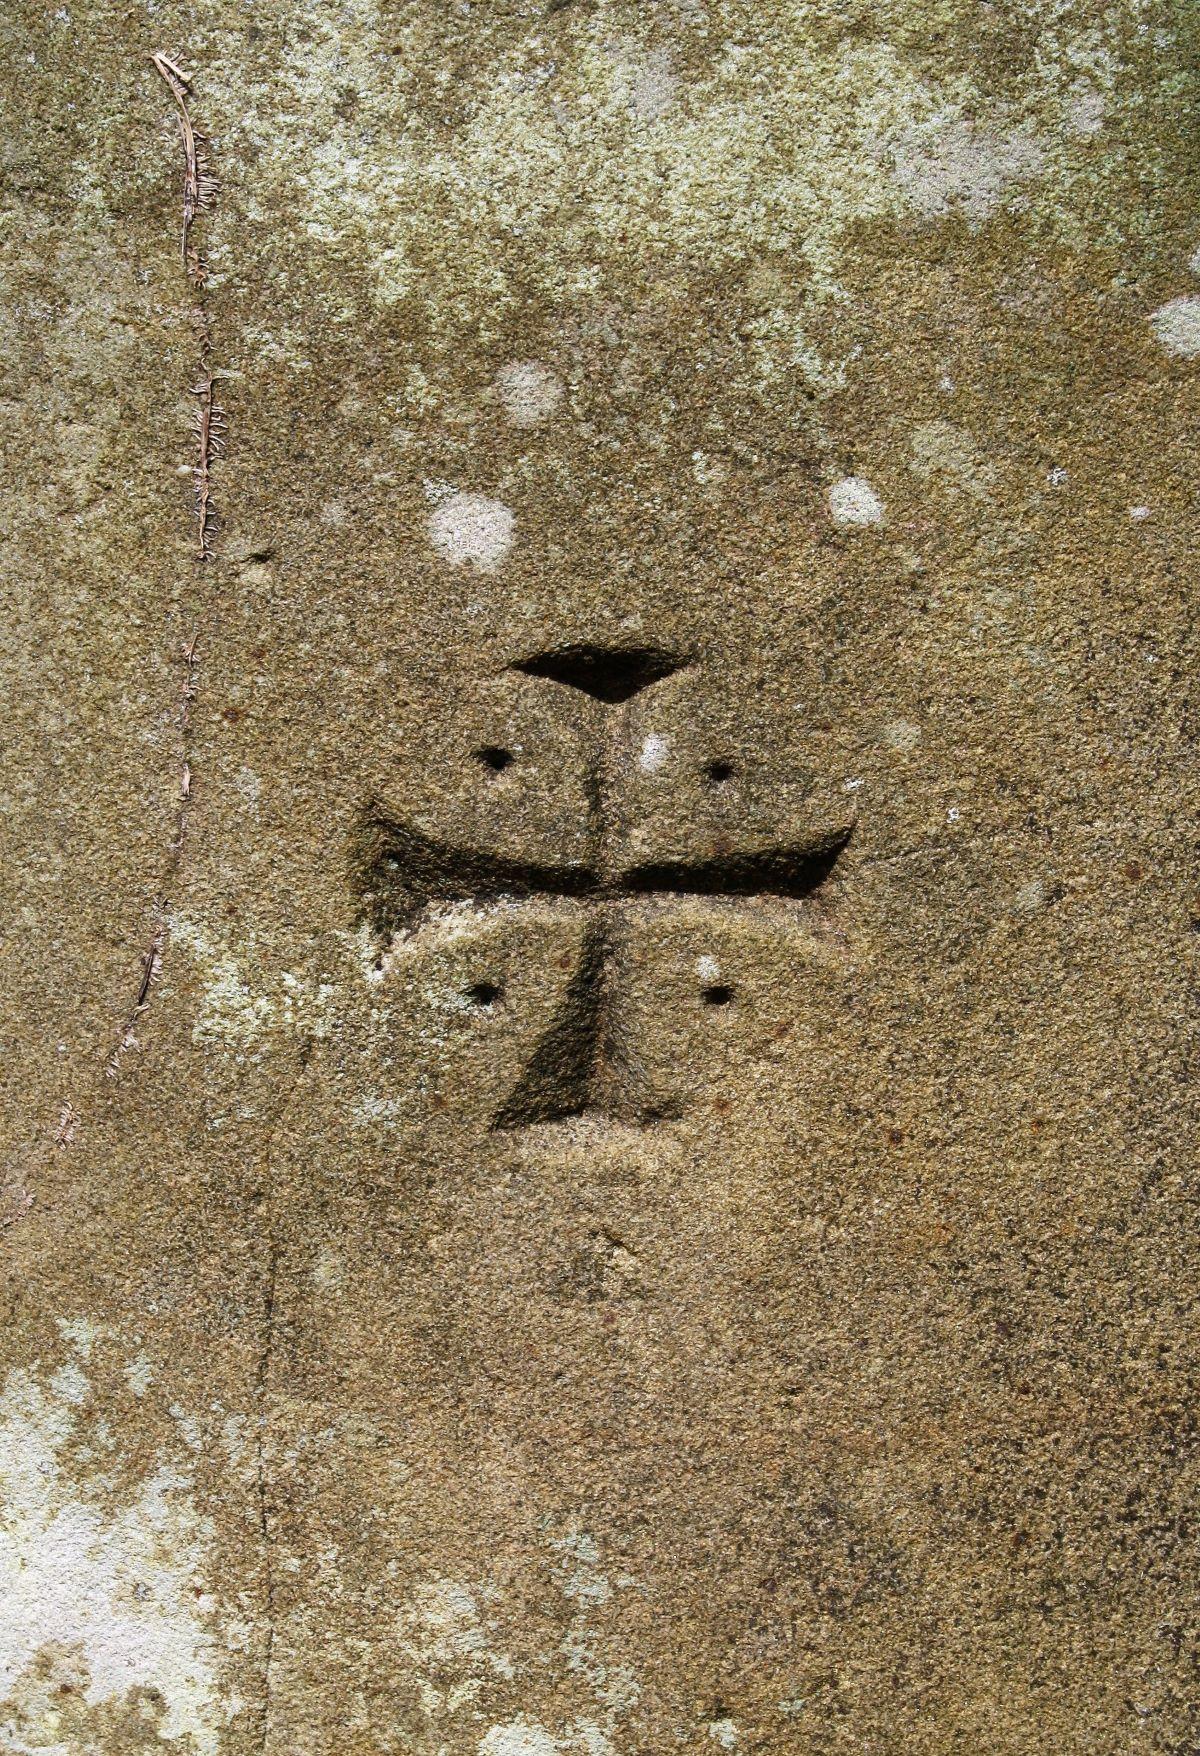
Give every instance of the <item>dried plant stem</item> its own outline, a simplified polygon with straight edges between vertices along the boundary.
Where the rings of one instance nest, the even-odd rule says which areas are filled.
[[[224,413],[215,398],[213,374],[208,369],[208,327],[205,319],[201,356],[204,375],[192,391],[200,399],[195,422],[197,453],[194,471],[199,550],[200,560],[205,561],[212,559],[213,514],[211,474],[213,459],[223,451],[225,425]]]
[[[215,394],[211,362],[212,344],[211,325],[202,299],[209,270],[192,239],[192,229],[197,215],[213,205],[219,189],[208,164],[208,141],[195,127],[188,107],[192,92],[192,77],[161,51],[152,57],[154,66],[170,90],[176,107],[184,155],[181,234],[181,255],[184,271],[196,295],[195,326],[197,334],[198,380],[192,390],[199,400],[195,421],[196,459],[194,466],[195,498],[200,560],[212,559],[215,516],[212,495],[212,463],[224,447],[225,418]]]
[[[207,270],[197,252],[191,246],[191,228],[197,213],[211,204],[217,193],[217,184],[208,167],[206,138],[195,130],[188,108],[192,82],[190,76],[164,54],[158,51],[152,58],[154,65],[170,89],[176,104],[184,151],[185,162],[181,240],[181,255],[187,277],[198,287],[203,285]]]

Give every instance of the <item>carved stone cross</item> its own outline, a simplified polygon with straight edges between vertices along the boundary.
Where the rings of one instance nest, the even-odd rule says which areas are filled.
[[[626,912],[640,900],[671,895],[739,898],[747,901],[807,897],[826,879],[849,837],[846,830],[808,842],[729,852],[716,857],[626,864],[610,849],[605,807],[612,737],[597,750],[589,793],[591,819],[588,857],[580,862],[539,864],[443,842],[408,824],[374,815],[369,823],[373,850],[372,893],[383,902],[382,919],[391,930],[413,930],[431,903],[466,901],[482,904],[503,899],[563,899],[588,911],[580,958],[561,1004],[512,1092],[492,1121],[494,1129],[509,1129],[591,1113],[645,1125],[678,1113],[672,1101],[649,1088],[623,1033],[616,957]],[[634,695],[686,665],[687,659],[655,648],[611,649],[578,646],[538,655],[513,668],[588,694],[619,711]],[[726,1004],[733,998],[731,989],[715,985],[703,990],[706,1004]],[[487,764],[503,767],[508,752],[490,747],[477,753]],[[483,983],[475,993],[480,1004],[491,1004],[499,991]],[[728,765],[714,762],[709,769],[719,781]]]

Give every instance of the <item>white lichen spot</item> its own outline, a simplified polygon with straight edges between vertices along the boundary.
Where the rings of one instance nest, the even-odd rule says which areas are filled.
[[[257,773],[246,765],[238,770],[233,783],[236,790],[252,809],[257,807],[262,788],[261,779]]]
[[[133,1395],[139,1398],[144,1395],[153,1379],[154,1374],[152,1364],[144,1353],[140,1353],[124,1365],[123,1374],[127,1384]]]
[[[52,1393],[63,1402],[77,1406],[85,1401],[89,1393],[90,1385],[88,1378],[77,1361],[68,1361],[56,1370],[50,1377],[49,1386]]]
[[[1188,267],[1194,273],[1200,275],[1200,246],[1198,246],[1188,260]]]
[[[556,1756],[563,1746],[539,1724],[522,1717],[503,1724],[494,1725],[483,1737],[478,1747],[478,1756]]]
[[[1065,118],[1068,126],[1073,133],[1082,138],[1092,138],[1103,129],[1107,106],[1105,96],[1086,80],[1081,80],[1073,90],[1068,99]]]
[[[957,210],[977,224],[1005,205],[1014,205],[1013,185],[1036,177],[1045,166],[1046,146],[1025,123],[1011,124],[1001,112],[991,119],[979,122],[961,115],[938,115],[899,132],[886,144],[892,174],[910,206],[924,219],[935,219]]]
[[[720,976],[720,965],[717,958],[708,954],[703,954],[698,957],[695,964],[696,974],[702,982],[710,983],[718,981]]]
[[[885,726],[880,734],[881,740],[888,747],[903,751],[911,750],[919,743],[921,736],[921,727],[901,719],[891,722]]]
[[[158,1700],[157,1737],[194,1756],[216,1756],[233,1706],[220,1692],[216,1675],[220,1648],[209,1623],[214,1602],[206,1593],[203,1574],[209,1527],[193,1508],[186,1476],[164,1467],[115,1499],[97,1482],[91,1485],[68,1467],[63,1453],[77,1436],[78,1396],[63,1398],[59,1373],[43,1388],[31,1371],[18,1370],[7,1377],[0,1403],[0,1721],[21,1740],[7,1747],[64,1755],[93,1745],[90,1728],[77,1722],[70,1744],[61,1742],[66,1700],[81,1703],[72,1712]],[[41,1688],[50,1671],[58,1677],[65,1667],[71,1672],[69,1690]]]
[[[64,1339],[70,1344],[85,1362],[89,1359],[101,1331],[93,1321],[83,1316],[65,1319],[56,1319],[57,1326]]]
[[[534,428],[547,420],[554,414],[564,394],[563,380],[547,365],[540,360],[512,361],[501,368],[495,379],[496,392],[509,420],[519,428]]]
[[[375,1093],[367,1093],[353,1101],[350,1111],[351,1125],[357,1129],[381,1125],[388,1126],[403,1122],[407,1117],[411,1117],[413,1108],[411,1100],[400,1096],[385,1096]]]
[[[717,488],[729,478],[731,467],[729,461],[724,457],[697,450],[691,455],[691,469],[693,477],[701,488]]]
[[[231,1467],[241,1481],[250,1482],[257,1480],[258,1462],[256,1435],[248,1417],[241,1413],[230,1413],[223,1419],[220,1430],[220,1443]]]
[[[865,527],[879,523],[883,516],[883,507],[876,493],[865,479],[854,475],[836,480],[828,489],[828,502],[831,515],[836,524],[843,527]]]
[[[643,773],[652,774],[659,772],[667,762],[670,752],[670,741],[666,736],[656,733],[650,733],[645,737],[638,759],[638,764]]]
[[[559,1571],[562,1575],[561,1588],[565,1596],[584,1603],[603,1603],[611,1597],[612,1589],[608,1578],[599,1568],[600,1552],[593,1538],[586,1532],[577,1528],[571,1528],[559,1538],[550,1538],[550,1546],[564,1558]]]
[[[458,1581],[446,1578],[419,1585],[401,1623],[410,1632],[409,1649],[428,1659],[443,1663],[459,1658],[473,1657],[486,1651],[486,1636],[480,1620],[478,1604],[471,1589]]]
[[[1128,517],[1135,522],[1142,522],[1152,517],[1152,508],[1147,505],[1137,505],[1128,508]]]
[[[489,572],[498,567],[512,546],[515,515],[501,501],[476,493],[458,492],[441,501],[430,515],[428,523],[429,540],[444,559],[456,566],[470,565]]]
[[[1200,357],[1200,296],[1190,295],[1172,299],[1152,313],[1150,321],[1158,340],[1167,351],[1179,357],[1192,358]]]
[[[734,1721],[728,1717],[708,1723],[706,1735],[723,1749],[731,1751],[736,1750],[738,1743],[738,1731]]]
[[[330,1245],[324,1243],[318,1250],[312,1271],[313,1284],[322,1290],[332,1291],[340,1289],[345,1283],[345,1261],[341,1252]]]

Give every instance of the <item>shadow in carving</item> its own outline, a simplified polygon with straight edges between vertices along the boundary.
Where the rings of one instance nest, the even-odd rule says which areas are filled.
[[[583,1113],[590,1103],[603,1006],[605,951],[603,929],[599,922],[588,924],[579,965],[550,1024],[536,1046],[521,1078],[492,1123],[494,1129],[501,1130],[566,1119]]]
[[[374,811],[365,817],[359,868],[364,909],[378,933],[413,930],[430,903],[453,901],[489,902],[534,898],[576,900],[590,910],[580,960],[556,1012],[517,1083],[491,1124],[501,1130],[562,1120],[589,1112],[644,1125],[678,1112],[670,1101],[654,1092],[623,1029],[615,988],[622,905],[658,896],[800,899],[811,895],[827,880],[850,836],[849,829],[806,845],[749,850],[712,858],[636,864],[609,877],[591,866],[530,862],[452,845]]]
[[[647,646],[611,647],[577,644],[538,654],[516,662],[510,669],[550,680],[581,691],[606,704],[624,703],[650,685],[686,667],[690,660],[666,649]]]
[[[389,934],[413,928],[429,903],[529,898],[533,896],[580,897],[594,894],[599,878],[594,870],[577,865],[530,862],[448,844],[411,826],[370,813],[364,821],[356,863],[365,880],[358,886],[375,929]]]
[[[591,1112],[643,1126],[677,1113],[676,1107],[656,1093],[620,1027],[612,980],[616,954],[611,923],[603,918],[588,922],[579,963],[552,1021],[536,1045],[523,1075],[491,1124],[494,1132],[568,1120]]]
[[[812,893],[830,874],[848,838],[848,831],[833,839],[826,848],[798,848],[780,847],[691,861],[685,859],[636,865],[625,873],[621,886],[627,894],[673,893],[687,895],[766,896],[802,898]]]

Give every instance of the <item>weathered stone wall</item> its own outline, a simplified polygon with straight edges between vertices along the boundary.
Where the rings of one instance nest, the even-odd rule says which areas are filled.
[[[13,7],[4,32],[4,834],[0,1750],[71,1756],[589,1756],[1191,1752],[1197,1744],[1195,1213],[1187,965],[1196,925],[1193,595],[1200,255],[1194,13],[1176,4],[723,4],[716,0],[103,6]]]

